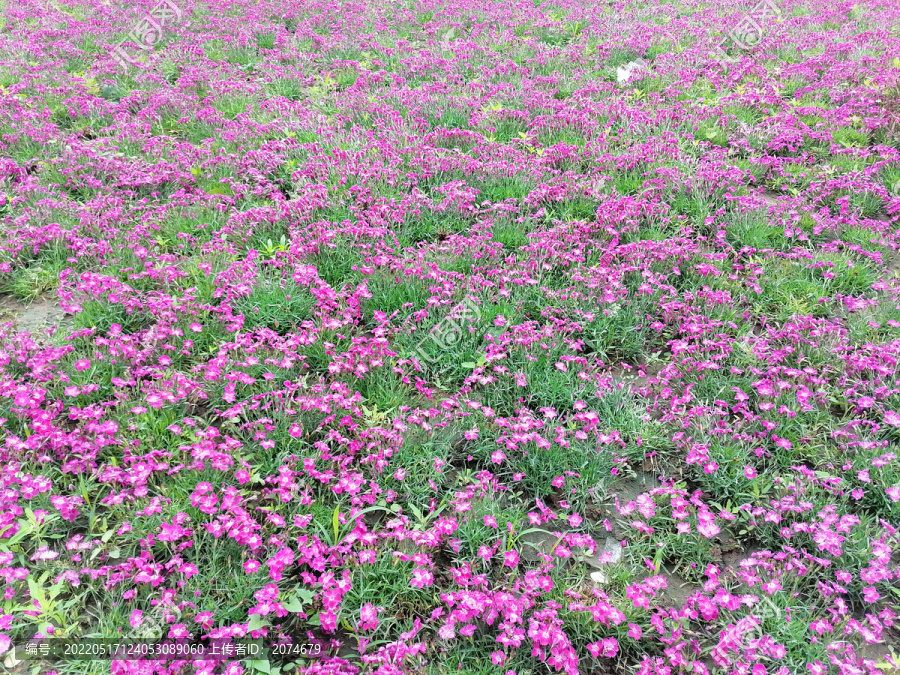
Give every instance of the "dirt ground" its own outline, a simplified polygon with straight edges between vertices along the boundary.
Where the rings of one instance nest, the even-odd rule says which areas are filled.
[[[49,341],[48,330],[65,325],[68,320],[64,312],[55,299],[39,298],[29,303],[22,303],[8,296],[0,299],[0,324],[11,322],[15,325],[16,332],[23,333],[29,333],[32,339],[39,343]]]

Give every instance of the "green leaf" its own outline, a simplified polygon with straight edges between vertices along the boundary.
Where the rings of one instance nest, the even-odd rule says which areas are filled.
[[[340,507],[338,504],[335,508],[332,519],[333,530],[334,536],[333,543],[336,544],[338,543],[338,538],[340,526],[339,516],[340,512]]]
[[[387,511],[386,505],[378,505],[369,507],[360,511],[354,516],[354,520],[358,519],[367,513],[378,511]]]
[[[268,625],[268,620],[262,616],[258,614],[250,615],[250,620],[248,624],[248,631],[256,631]]]
[[[523,531],[515,533],[518,537],[537,532],[550,535],[555,536],[552,532],[541,528],[533,527],[535,528],[530,528]]]
[[[33,579],[29,577],[27,580],[30,595],[32,599],[37,600],[41,608],[42,614],[45,610],[47,603],[47,598],[43,591]]]
[[[291,597],[281,603],[286,610],[293,613],[303,612],[303,605],[296,595]]]
[[[259,659],[257,660],[246,660],[245,662],[249,668],[251,668],[256,671],[265,673],[268,675],[272,675],[272,669],[268,659]]]
[[[19,529],[14,536],[5,542],[6,546],[11,547],[18,543],[20,541],[26,536],[32,532],[33,526],[29,523],[25,521],[19,521]]]
[[[207,194],[216,195],[224,195],[229,196],[233,194],[233,193],[229,185],[225,184],[217,184],[209,187],[205,190]]]
[[[304,602],[307,603],[312,601],[316,595],[315,592],[304,588],[300,588],[295,591],[297,596]]]

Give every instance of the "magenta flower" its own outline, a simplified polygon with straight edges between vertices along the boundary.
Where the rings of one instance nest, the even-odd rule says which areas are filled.
[[[136,609],[131,612],[129,620],[130,626],[134,629],[136,629],[142,625],[143,621],[143,612],[137,609]]]
[[[885,423],[894,426],[900,427],[900,414],[892,410],[887,410],[884,414],[884,419]]]
[[[866,602],[873,603],[878,601],[881,597],[875,587],[871,586],[869,587],[863,588],[863,597]]]
[[[360,620],[358,626],[360,630],[376,630],[379,624],[378,613],[378,609],[372,603],[365,603],[360,610]]]
[[[59,553],[55,551],[50,550],[47,545],[41,545],[31,557],[30,560],[34,561],[39,560],[43,561],[52,560],[59,557]]]
[[[423,588],[432,585],[434,580],[433,574],[430,571],[421,569],[414,570],[411,582],[411,586],[415,588]]]
[[[882,657],[858,646],[888,644],[896,631],[900,496],[898,429],[900,174],[896,4],[805,2],[684,9],[676,3],[463,3],[347,3],[306,7],[238,1],[188,18],[175,1],[146,6],[153,24],[119,25],[106,2],[82,2],[71,17],[53,3],[19,3],[1,29],[0,278],[5,292],[0,327],[0,562],[6,610],[0,614],[0,653],[26,630],[96,632],[105,617],[129,616],[122,629],[222,638],[290,634],[305,644],[307,628],[328,639],[299,675],[421,674],[458,648],[496,668],[530,660],[549,673],[577,675],[602,658],[635,675],[786,675],[790,663],[807,664],[812,675],[860,675]],[[115,675],[184,672],[242,674],[240,659],[111,661]],[[679,591],[659,566],[673,562],[689,584]],[[86,615],[72,599],[109,599]],[[542,541],[533,556],[506,549]],[[739,41],[751,17],[759,35]],[[355,665],[329,655],[354,650]],[[630,568],[624,590],[612,579]],[[767,630],[789,620],[798,630]]]

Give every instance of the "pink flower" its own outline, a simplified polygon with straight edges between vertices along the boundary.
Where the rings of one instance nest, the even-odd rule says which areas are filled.
[[[887,410],[884,415],[884,419],[885,423],[894,426],[900,427],[900,414],[892,410]]]
[[[618,653],[618,644],[615,638],[607,638],[600,641],[594,642],[585,646],[594,658],[601,657],[611,658]]]
[[[422,588],[433,585],[434,576],[430,571],[422,569],[415,569],[413,572],[413,576],[411,580],[411,586],[415,588]]]
[[[820,636],[827,632],[831,632],[833,630],[833,626],[825,619],[818,619],[810,623],[810,629],[817,633]]]
[[[716,536],[722,530],[712,521],[704,521],[698,523],[697,530],[706,538],[711,538]]]
[[[196,333],[201,333],[203,329],[202,325],[196,322],[194,322],[189,325],[190,330]]]
[[[168,632],[167,637],[172,638],[185,638],[190,637],[190,632],[183,623],[176,623],[170,628]]]
[[[75,362],[74,366],[75,370],[80,372],[90,368],[91,364],[90,360],[86,359],[82,359]]]
[[[195,575],[199,573],[198,569],[195,564],[190,563],[186,563],[181,566],[178,570],[188,579]]]
[[[863,596],[865,601],[871,603],[877,602],[880,598],[880,595],[874,586],[870,587],[863,588]]]
[[[360,615],[359,630],[374,630],[379,626],[378,613],[378,609],[371,603],[365,603],[360,610]]]
[[[29,560],[35,561],[38,560],[52,560],[59,557],[59,553],[55,551],[50,550],[47,545],[41,545]]]
[[[200,625],[208,630],[212,627],[213,621],[214,613],[210,611],[198,613],[194,618],[194,622]]]
[[[130,626],[134,629],[138,628],[143,622],[143,615],[142,611],[136,609],[132,611],[129,620]]]
[[[519,561],[519,555],[517,551],[512,550],[504,553],[504,565],[511,568],[517,568]]]
[[[808,663],[806,667],[810,671],[811,675],[824,675],[827,671],[827,667],[821,663],[821,661],[817,660],[812,663]]]
[[[744,466],[744,474],[746,478],[751,480],[758,476],[757,472],[755,468],[751,466]]]
[[[792,449],[792,444],[788,439],[781,438],[774,434],[772,434],[772,439],[776,445],[786,450]]]
[[[759,395],[764,396],[771,396],[775,394],[775,390],[768,381],[758,381],[751,384],[756,388]]]
[[[305,514],[301,515],[294,515],[293,520],[294,526],[301,529],[307,527],[313,519],[313,514]]]

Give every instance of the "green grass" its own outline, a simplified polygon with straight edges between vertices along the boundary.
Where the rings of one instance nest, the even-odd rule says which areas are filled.
[[[347,5],[336,13],[285,6],[194,7],[190,25],[161,35],[144,67],[97,74],[108,41],[82,6],[0,20],[0,32],[30,41],[30,52],[0,75],[0,96],[13,112],[0,122],[0,291],[5,323],[0,329],[0,412],[8,505],[0,549],[10,573],[2,628],[17,645],[52,624],[58,635],[122,635],[135,608],[152,615],[164,593],[180,605],[177,621],[198,632],[197,614],[211,611],[213,627],[248,625],[335,638],[355,666],[435,674],[561,673],[531,641],[542,617],[551,617],[579,657],[571,672],[633,673],[647,656],[707,664],[729,626],[754,615],[786,654],[750,662],[800,672],[835,655],[828,642],[863,643],[833,611],[838,597],[856,620],[897,606],[896,588],[876,574],[875,542],[900,517],[894,447],[898,446],[896,224],[891,219],[900,184],[889,118],[893,59],[873,42],[887,11],[861,5],[840,18],[792,8],[789,19],[817,31],[818,43],[802,50],[784,26],[770,36],[778,44],[732,55],[753,57],[751,67],[714,63],[700,53],[726,24],[721,8],[660,2],[640,30],[620,31],[614,22],[639,8],[486,3],[468,13],[403,1],[386,11]],[[503,645],[500,615],[457,616],[452,639],[437,632],[462,607],[507,609],[524,603],[510,630],[525,630],[521,647]],[[57,300],[73,313],[49,336],[27,313]],[[285,616],[248,614],[266,584],[277,584]],[[620,86],[615,70],[639,58],[653,62],[651,75]],[[244,661],[245,672],[287,675],[306,663]],[[585,553],[589,538],[622,555],[602,568]],[[325,634],[332,573],[340,586],[333,634]],[[59,673],[107,672],[102,661],[59,664]],[[420,641],[426,651],[400,659],[382,647]],[[819,74],[826,54],[835,55],[844,87]],[[702,593],[688,623],[667,611]],[[617,655],[593,658],[590,645],[615,638]],[[176,518],[191,531],[174,542],[161,535]],[[378,609],[378,627],[358,625],[369,603]],[[818,637],[811,623],[832,620],[835,633]],[[709,601],[718,591],[761,603]],[[452,26],[453,54],[440,43]],[[669,588],[648,591],[658,573]],[[197,493],[206,482],[214,504]],[[361,662],[364,653],[392,663]],[[42,545],[61,554],[41,559]]]

